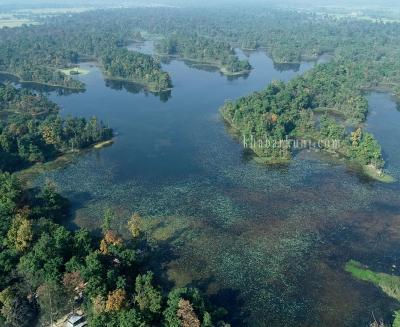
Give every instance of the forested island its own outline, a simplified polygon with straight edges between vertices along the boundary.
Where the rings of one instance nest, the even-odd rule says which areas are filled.
[[[161,68],[160,63],[148,55],[137,52],[133,52],[126,49],[117,49],[119,50],[110,51],[101,56],[101,62],[107,78],[132,82],[144,85],[150,91],[157,92],[169,90],[172,86],[168,73],[162,71]]]
[[[258,161],[265,163],[284,163],[289,161],[295,151],[301,150],[302,146],[309,146],[308,144],[302,145],[305,140],[318,143],[318,150],[324,150],[338,154],[352,162],[359,164],[363,172],[374,178],[383,181],[392,181],[391,177],[383,173],[384,162],[380,145],[370,133],[363,131],[361,123],[365,120],[369,108],[366,100],[357,84],[358,80],[353,76],[358,72],[330,63],[325,65],[320,65],[303,76],[294,79],[286,84],[279,82],[274,82],[264,90],[242,98],[235,102],[227,102],[221,109],[222,116],[247,143],[246,147],[252,150],[256,155]],[[331,80],[326,76],[335,76],[335,81]],[[357,126],[350,132],[348,126]],[[265,139],[270,143],[265,145]]]
[[[251,66],[247,60],[239,60],[230,44],[226,42],[216,41],[212,39],[194,35],[190,37],[186,36],[178,35],[177,36],[169,37],[158,42],[156,48],[159,54],[165,56],[178,56],[183,59],[199,63],[218,67],[223,74],[228,75],[241,75],[247,73],[251,70]]]

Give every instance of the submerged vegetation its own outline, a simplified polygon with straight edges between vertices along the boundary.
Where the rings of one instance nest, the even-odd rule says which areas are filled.
[[[104,215],[101,235],[81,229],[72,231],[63,226],[69,213],[69,201],[57,193],[53,184],[47,184],[42,188],[23,188],[18,180],[20,169],[39,163],[45,163],[64,155],[92,146],[99,149],[112,143],[113,131],[94,117],[89,120],[73,117],[62,118],[59,114],[59,107],[44,95],[24,89],[19,89],[9,84],[0,84],[0,209],[0,309],[0,325],[20,327],[38,325],[50,325],[78,309],[83,310],[89,326],[194,326],[229,326],[222,321],[226,310],[214,308],[196,288],[163,288],[156,283],[157,277],[147,268],[156,265],[152,262],[155,249],[146,239],[141,229],[141,217],[135,213],[126,225],[131,237],[125,240],[111,227],[114,214],[108,210]],[[114,47],[101,53],[101,63],[106,74],[113,78],[121,78],[146,84],[149,89],[160,90],[169,87],[169,75],[161,73],[159,63],[149,56]],[[62,72],[57,71],[56,76],[77,71],[70,70]],[[64,86],[69,86],[69,80],[63,77]],[[47,81],[47,77],[40,76],[37,81]],[[52,85],[56,81],[49,76]],[[42,55],[50,49],[43,49]]]
[[[221,319],[226,311],[216,309],[206,302],[198,290],[193,288],[178,288],[171,290],[166,290],[157,285],[153,273],[145,268],[153,250],[147,242],[141,229],[141,217],[135,213],[129,221],[128,226],[131,236],[129,240],[124,240],[110,228],[114,214],[108,210],[104,215],[101,235],[95,236],[83,229],[69,231],[59,223],[68,215],[68,201],[57,193],[52,185],[47,185],[41,190],[35,189],[23,190],[14,176],[7,173],[0,173],[0,235],[2,240],[0,262],[0,323],[4,323],[8,326],[19,326],[48,325],[72,311],[81,308],[86,314],[89,326],[143,326],[160,325],[173,327],[184,326],[227,326]]]
[[[247,140],[258,161],[265,163],[289,162],[297,150],[289,145],[266,147],[256,141],[267,139],[272,142],[305,140],[338,142],[338,147],[323,146],[319,148],[353,162],[369,175],[382,181],[393,181],[383,171],[385,164],[380,143],[363,128],[368,109],[365,90],[384,89],[400,95],[400,45],[400,25],[334,19],[301,13],[252,9],[246,12],[230,9],[223,13],[210,10],[153,8],[88,12],[46,19],[41,25],[0,30],[0,70],[15,75],[21,80],[82,90],[83,83],[69,76],[84,72],[76,68],[79,61],[96,60],[107,78],[139,83],[154,93],[172,88],[171,77],[163,70],[158,57],[127,50],[126,45],[133,41],[143,40],[142,32],[160,36],[156,50],[161,54],[217,66],[225,75],[239,75],[252,69],[248,61],[239,59],[233,49],[263,49],[279,64],[297,63],[305,59],[314,59],[326,52],[333,54],[331,62],[317,65],[308,72],[287,83],[277,81],[260,91],[225,104],[221,110],[222,115],[239,135]],[[146,239],[141,227],[141,217],[136,213],[123,228],[130,233],[129,239],[124,239],[112,228],[113,212],[107,211],[103,218],[102,230],[91,233],[83,229],[69,230],[62,224],[68,216],[68,202],[50,184],[42,189],[23,189],[13,173],[37,163],[45,163],[64,154],[93,146],[99,149],[112,143],[113,130],[96,119],[61,118],[59,108],[44,95],[0,84],[0,247],[0,322],[13,326],[31,326],[33,322],[48,324],[78,307],[84,310],[90,326],[141,326],[190,327],[227,326],[223,321],[226,310],[214,308],[195,288],[162,288],[161,276],[153,274],[148,268],[162,266],[153,256],[156,249]],[[264,243],[256,244],[257,251],[252,252],[257,235],[246,234],[239,227],[234,233],[244,235],[239,243],[229,234],[230,246],[222,247],[217,233],[207,238],[193,237],[197,243],[192,247],[202,254],[201,261],[189,250],[183,259],[200,274],[206,260],[219,261],[225,272],[214,269],[212,278],[223,280],[230,291],[244,290],[257,318],[262,319],[268,314],[270,323],[292,325],[295,316],[307,321],[312,304],[307,296],[299,297],[293,285],[301,284],[312,263],[305,259],[316,246],[312,233],[298,230],[299,219],[294,226]],[[253,179],[251,187],[236,192],[234,182],[228,183],[231,188],[221,196],[215,188],[199,195],[194,183],[178,187],[168,185],[153,193],[158,202],[145,199],[139,184],[129,181],[123,183],[134,195],[134,202],[165,214],[173,202],[184,213],[213,219],[197,229],[202,231],[214,224],[221,233],[231,228],[233,216],[243,217],[241,204],[234,199],[254,189],[259,179]],[[351,261],[345,268],[356,277],[377,285],[386,293],[399,301],[399,277],[374,273]],[[102,176],[95,192],[109,192],[115,204],[126,196]],[[265,200],[261,191],[246,195],[252,207]],[[238,274],[238,257],[244,253],[248,264],[242,275]],[[278,229],[284,219],[274,216],[279,210],[278,206],[269,212],[276,220],[271,226]],[[254,270],[260,271],[256,281],[251,277]],[[303,272],[300,277],[293,270],[294,265]],[[400,313],[396,313],[395,327],[399,324]],[[261,306],[260,302],[268,302],[268,311]],[[236,172],[238,180],[246,174]],[[263,234],[264,222],[257,232]],[[225,169],[233,174],[229,163]],[[290,193],[285,186],[280,192]],[[200,181],[209,183],[209,176]],[[99,207],[93,200],[90,206]],[[182,194],[189,194],[186,202]],[[255,211],[247,216],[258,216]]]
[[[227,102],[221,110],[222,116],[244,139],[250,141],[247,145],[257,156],[259,162],[272,163],[287,162],[299,146],[293,148],[289,142],[295,143],[299,140],[312,140],[318,144],[318,149],[326,150],[338,154],[363,167],[370,167],[369,171],[378,177],[384,173],[380,171],[384,165],[381,147],[371,134],[364,131],[359,126],[350,133],[346,132],[346,124],[330,117],[329,113],[330,105],[336,104],[336,111],[350,117],[354,121],[359,123],[365,118],[367,105],[365,99],[359,95],[345,92],[339,88],[332,89],[332,93],[320,93],[326,82],[316,79],[315,71],[293,80],[285,84],[281,82],[274,82],[264,90],[242,98],[234,102]],[[319,118],[315,113],[316,109],[324,114]],[[338,101],[339,97],[343,101]],[[268,144],[263,140],[268,140]],[[336,144],[335,148],[332,144]]]
[[[393,182],[392,178],[383,172],[384,162],[380,145],[371,134],[364,131],[362,125],[366,118],[368,111],[368,105],[363,90],[372,87],[367,75],[363,73],[366,68],[357,63],[333,61],[329,63],[317,65],[315,68],[285,84],[277,82],[267,87],[264,91],[258,92],[233,102],[226,103],[221,110],[222,116],[241,136],[248,139],[263,140],[267,138],[273,141],[283,140],[287,137],[293,140],[305,140],[338,142],[339,146],[335,148],[329,147],[319,147],[319,149],[331,151],[360,165],[360,171],[375,179],[386,182]],[[275,163],[289,160],[293,152],[291,148],[285,147],[269,148],[256,146],[251,148],[258,157],[258,161]]]
[[[44,96],[24,89],[18,89],[8,84],[0,84],[0,112],[3,117],[0,124],[0,240],[0,324],[15,327],[39,325],[50,325],[79,308],[84,311],[89,326],[143,326],[160,325],[172,327],[185,326],[228,326],[221,319],[227,314],[225,310],[215,308],[204,299],[199,290],[192,288],[162,288],[156,284],[156,278],[147,267],[154,266],[152,256],[155,249],[147,241],[141,229],[141,217],[135,213],[127,223],[130,239],[125,241],[112,229],[114,214],[108,210],[104,215],[101,235],[81,229],[71,231],[62,225],[70,213],[68,200],[57,193],[54,186],[48,183],[44,188],[23,188],[17,178],[16,172],[27,166],[51,160],[62,154],[69,153],[93,145],[99,148],[111,144],[112,130],[94,118],[88,120],[71,117],[64,119],[59,116],[59,107]]]

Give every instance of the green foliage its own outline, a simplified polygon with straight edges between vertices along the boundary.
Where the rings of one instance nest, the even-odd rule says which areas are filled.
[[[216,65],[231,73],[249,69],[249,63],[238,59],[232,49],[239,44],[246,48],[264,48],[277,63],[297,63],[306,58],[314,58],[327,51],[335,55],[331,63],[318,65],[304,75],[288,83],[276,82],[264,90],[225,105],[222,111],[224,118],[244,136],[279,140],[286,137],[337,138],[345,141],[344,155],[360,163],[382,167],[383,163],[380,146],[371,135],[360,130],[353,137],[345,132],[345,125],[357,125],[366,119],[367,102],[363,94],[364,89],[379,88],[393,90],[399,95],[399,25],[346,20],[336,20],[304,13],[266,10],[244,12],[228,8],[222,13],[207,9],[199,11],[188,9],[174,10],[163,8],[105,11],[53,17],[40,26],[0,30],[0,70],[11,72],[23,79],[81,89],[83,84],[65,75],[58,70],[86,58],[97,58],[108,77],[139,82],[156,91],[171,87],[170,77],[162,69],[157,59],[122,48],[131,40],[140,38],[136,30],[167,36],[157,47],[160,52]],[[82,300],[91,326],[141,326],[152,325],[180,326],[178,312],[181,299],[188,300],[204,326],[212,326],[212,318],[199,292],[192,289],[177,289],[169,293],[166,308],[160,291],[152,283],[152,274],[140,275],[143,253],[130,243],[108,242],[105,251],[99,251],[99,240],[85,231],[69,231],[56,222],[65,216],[67,202],[50,188],[22,198],[20,188],[10,174],[0,174],[0,229],[2,240],[8,235],[16,235],[11,227],[17,211],[26,205],[32,210],[28,218],[32,225],[33,237],[22,252],[16,252],[12,242],[2,242],[0,250],[0,286],[7,291],[2,299],[2,314],[12,326],[32,321],[27,289],[44,288],[46,297],[38,299],[44,314],[53,287],[63,292],[61,281],[67,271],[80,271],[86,284]],[[112,132],[94,118],[90,120],[58,117],[58,108],[45,97],[7,85],[0,85],[0,112],[8,118],[0,122],[0,170],[12,171],[28,165],[49,160],[62,153],[83,148],[111,137]],[[348,268],[356,277],[376,283],[393,298],[398,298],[398,277],[374,273],[352,263]],[[105,298],[117,288],[127,293],[123,308],[116,312],[96,312],[93,302],[94,297]],[[290,159],[292,152],[286,149],[267,150],[257,146],[253,149],[259,156],[271,159]],[[318,124],[313,116],[316,111],[327,113]],[[339,116],[338,121],[330,118],[331,113]],[[25,285],[16,291],[17,281]],[[18,312],[28,319],[21,320]]]
[[[136,309],[133,308],[129,309],[124,309],[116,314],[104,314],[96,315],[90,318],[88,322],[88,327],[145,327],[150,325],[146,321]]]
[[[108,140],[112,137],[113,131],[94,117],[89,120],[70,117],[63,119],[57,114],[59,110],[56,104],[49,101],[46,97],[24,90],[19,90],[8,85],[0,85],[0,109],[10,113],[6,119],[0,122],[0,170],[12,172],[26,166],[50,160],[63,153],[85,148],[102,141]]]
[[[295,140],[302,139],[339,141],[341,146],[336,149],[330,149],[361,165],[370,165],[378,169],[383,168],[384,164],[380,145],[371,134],[364,132],[360,129],[360,139],[355,143],[351,141],[351,136],[346,131],[347,122],[360,122],[364,120],[367,112],[367,103],[365,98],[361,96],[360,91],[351,87],[348,77],[351,72],[343,68],[339,70],[334,64],[318,65],[314,70],[301,77],[296,78],[285,84],[281,82],[274,82],[262,91],[241,98],[235,102],[227,102],[221,110],[222,116],[241,136],[258,157],[267,158],[269,162],[290,159],[291,149],[285,148],[285,143],[273,143],[287,139]],[[316,110],[325,112],[318,124],[313,115]],[[339,118],[335,120],[328,115],[333,112],[341,115],[345,120]],[[265,139],[269,140],[268,146],[265,146]],[[262,142],[261,146],[257,145],[260,139]]]
[[[105,74],[110,78],[115,78],[139,83],[145,85],[152,91],[160,91],[172,87],[168,73],[162,71],[159,62],[150,56],[135,52],[131,52],[123,48],[124,42],[133,39],[141,39],[137,32],[125,33],[115,24],[111,25],[103,24],[102,19],[93,21],[81,16],[82,19],[74,23],[61,23],[53,22],[52,26],[46,25],[16,30],[0,30],[0,70],[16,75],[22,81],[28,81],[74,89],[84,89],[84,84],[62,72],[63,68],[70,67],[76,64],[80,59],[95,58],[103,67]]]
[[[248,62],[239,60],[231,53],[234,46],[250,49],[264,48],[276,63],[297,63],[305,59],[315,59],[322,54],[329,53],[336,54],[332,68],[349,82],[349,93],[360,86],[364,88],[380,87],[398,92],[399,52],[399,24],[373,22],[365,20],[339,19],[310,13],[259,8],[248,8],[244,10],[226,7],[223,11],[212,9],[171,8],[123,9],[104,12],[100,11],[87,12],[71,16],[67,15],[46,19],[46,24],[35,26],[0,30],[0,70],[13,73],[26,80],[33,80],[39,82],[81,88],[83,84],[59,72],[60,68],[70,67],[82,59],[95,58],[106,67],[105,72],[119,78],[125,78],[147,84],[160,89],[168,84],[167,74],[157,67],[157,62],[151,57],[134,53],[130,54],[122,47],[132,40],[143,40],[138,30],[167,37],[158,46],[159,52],[166,54],[178,54],[185,57],[225,66],[226,70],[232,72],[249,69]],[[346,74],[339,72],[345,68]]]
[[[53,221],[62,221],[65,217],[68,211],[69,203],[66,199],[56,192],[55,186],[50,183],[46,183],[46,184],[38,195],[35,199],[34,207],[31,214],[34,218],[38,219],[44,217]]]
[[[0,292],[1,315],[4,317],[6,322],[8,326],[17,327],[26,327],[30,326],[35,321],[36,309],[33,302],[28,300],[23,294],[18,284],[14,284]]]
[[[162,299],[161,292],[155,288],[152,284],[153,284],[153,272],[148,272],[143,275],[137,275],[135,283],[135,300],[140,310],[150,316],[159,313],[161,308],[161,301]]]
[[[171,88],[171,81],[168,73],[162,71],[160,63],[148,55],[137,52],[130,51],[126,49],[113,49],[101,56],[101,61],[106,74],[110,77],[134,82],[145,85],[151,91],[163,91]]]
[[[33,287],[37,287],[44,282],[56,282],[61,279],[64,262],[71,256],[71,246],[72,244],[71,233],[60,226],[55,226],[51,228],[51,233],[43,232],[33,246],[31,251],[21,257],[18,269],[20,272]],[[51,257],[49,257],[49,253],[51,253]]]
[[[398,310],[394,312],[394,320],[392,326],[393,327],[400,327],[400,311]]]
[[[221,112],[225,120],[239,132],[246,141],[248,146],[260,157],[281,158],[286,159],[290,159],[290,150],[283,144],[279,143],[279,141],[292,137],[304,136],[312,130],[305,131],[304,125],[313,125],[312,116],[308,115],[310,100],[308,91],[295,83],[285,84],[281,82],[274,82],[262,91],[253,93],[252,95],[244,97],[233,103],[229,102],[222,108]],[[257,145],[260,139],[264,142],[261,146]],[[269,140],[268,146],[265,146],[264,140]]]
[[[206,309],[206,306],[203,298],[200,293],[197,289],[189,288],[178,288],[173,290],[168,294],[167,307],[164,313],[164,325],[168,327],[181,327],[181,321],[178,316],[177,313],[179,309],[179,303],[181,299],[188,300],[192,305],[197,317],[202,317],[204,321],[201,323],[206,324],[210,324],[209,314]]]
[[[4,291],[0,294],[1,316],[11,326],[26,326],[37,318],[40,324],[47,324],[70,311],[76,295],[87,313],[89,326],[131,327],[138,326],[160,325],[164,316],[173,322],[177,312],[177,306],[181,297],[190,300],[199,317],[203,317],[204,326],[211,326],[212,318],[199,291],[194,289],[181,289],[172,291],[166,308],[163,293],[159,287],[154,284],[152,271],[140,275],[139,270],[147,254],[135,247],[146,241],[129,243],[124,241],[107,226],[107,231],[101,241],[85,230],[69,231],[58,223],[59,217],[64,217],[67,203],[49,184],[43,191],[29,190],[23,192],[12,176],[6,173],[0,173],[0,180],[4,181],[0,187],[0,207],[4,209],[4,214],[10,221],[25,220],[31,228],[28,239],[19,236],[17,228],[23,224],[4,224],[4,232],[8,237],[0,246],[0,288]],[[16,247],[15,243],[20,237],[23,242],[22,250]],[[106,245],[106,251],[98,250],[100,244]]]
[[[384,293],[398,301],[400,301],[400,276],[391,275],[384,273],[380,273],[370,270],[360,263],[354,260],[349,260],[345,266],[345,270],[350,273],[353,277],[363,281],[369,282],[380,288]],[[394,311],[394,319],[392,327],[400,327],[400,311]]]
[[[192,36],[177,35],[161,40],[157,45],[157,51],[163,55],[178,55],[182,58],[218,66],[228,73],[238,73],[248,71],[252,68],[247,60],[239,60],[230,44],[225,42],[216,41],[210,38],[203,37],[196,35]]]
[[[325,115],[321,117],[320,122],[320,132],[322,136],[330,139],[343,140],[345,135],[345,129],[342,125],[338,124],[335,120],[327,115]]]
[[[357,161],[364,165],[371,165],[377,168],[383,168],[384,162],[382,156],[382,152],[380,144],[379,144],[372,134],[366,132],[362,132],[361,136],[359,141],[352,144],[351,151],[351,157]]]
[[[51,321],[55,321],[58,317],[62,316],[68,313],[69,310],[68,301],[69,300],[65,290],[60,284],[55,281],[50,281],[42,284],[36,289],[37,300],[40,310],[41,315],[40,320],[41,325],[50,324]]]
[[[350,273],[356,278],[365,281],[370,282],[379,287],[385,293],[400,302],[400,276],[396,276],[383,273],[377,273],[370,270],[366,268],[360,263],[351,259],[350,261],[346,263],[345,270]]]
[[[7,232],[11,222],[12,216],[17,207],[19,203],[22,191],[15,177],[7,173],[3,174],[0,173],[0,234],[3,239]]]
[[[114,218],[114,214],[111,209],[106,209],[106,210],[103,217],[103,221],[101,227],[104,234],[108,231],[111,230],[112,225]]]
[[[28,217],[28,213],[23,211],[16,214],[8,231],[7,236],[7,242],[9,247],[19,252],[23,252],[29,247],[33,237],[32,232],[32,224]]]

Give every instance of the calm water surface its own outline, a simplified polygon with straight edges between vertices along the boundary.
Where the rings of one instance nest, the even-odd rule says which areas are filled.
[[[89,63],[82,64],[92,69],[89,75],[80,77],[87,85],[86,93],[63,96],[52,93],[51,97],[63,108],[62,115],[97,116],[112,126],[118,134],[113,145],[100,151],[90,151],[65,168],[49,172],[37,178],[38,185],[50,178],[57,184],[61,192],[72,200],[74,212],[73,223],[93,230],[99,226],[104,208],[112,208],[118,216],[117,226],[123,231],[123,225],[133,211],[143,214],[149,237],[157,241],[163,281],[179,285],[195,285],[208,292],[215,301],[229,309],[235,326],[364,326],[373,318],[371,313],[388,321],[396,304],[370,285],[355,281],[343,271],[343,263],[352,257],[378,270],[399,273],[400,210],[399,183],[387,185],[367,180],[339,163],[333,163],[317,154],[302,152],[288,166],[277,168],[259,166],[246,158],[240,144],[232,138],[218,115],[218,109],[228,99],[234,99],[263,88],[274,79],[288,80],[312,67],[311,62],[295,67],[275,67],[270,59],[260,51],[248,55],[254,70],[248,76],[230,79],[211,69],[200,70],[175,59],[162,65],[171,75],[174,87],[170,94],[154,95],[135,85],[105,81],[97,68]],[[366,126],[381,141],[390,173],[400,179],[400,151],[399,147],[400,115],[394,102],[388,95],[375,93],[370,95],[371,113]],[[149,51],[149,43],[140,50]]]

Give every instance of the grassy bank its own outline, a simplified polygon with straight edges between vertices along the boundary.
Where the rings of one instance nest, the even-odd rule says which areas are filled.
[[[363,174],[375,180],[385,183],[392,183],[396,182],[396,179],[393,177],[385,173],[381,170],[377,169],[374,167],[370,165],[365,165],[367,166],[363,166],[362,173],[363,171]]]
[[[4,28],[5,27],[10,28],[19,27],[23,25],[30,25],[37,24],[37,23],[31,20],[27,19],[1,19],[0,17],[0,28]]]
[[[98,143],[93,146],[93,148],[97,149],[101,149],[102,148],[113,144],[114,142],[114,140],[108,140],[106,141],[105,141]]]
[[[260,164],[271,165],[271,166],[276,165],[285,165],[290,163],[291,162],[291,158],[277,157],[276,158],[272,157],[268,157],[258,156],[257,155],[254,157],[254,161]]]
[[[225,67],[218,67],[220,70],[220,72],[227,76],[239,76],[243,75],[248,74],[252,71],[250,70],[244,70],[237,72],[232,72],[228,71]]]
[[[370,270],[359,262],[354,260],[349,260],[345,266],[345,270],[350,273],[354,277],[360,280],[372,283],[376,286],[380,288],[385,293],[396,300],[400,301],[400,276],[391,275],[383,273],[373,272],[375,271]]]
[[[9,28],[19,27],[23,25],[37,25],[38,23],[25,15],[21,15],[21,14],[16,15],[12,13],[2,13],[4,14],[0,14],[0,28],[6,27]]]
[[[349,260],[345,266],[345,270],[351,274],[355,278],[362,281],[369,282],[380,288],[383,292],[392,298],[400,302],[400,276],[391,275],[384,273],[380,273],[370,270],[365,266],[358,262],[354,260]],[[393,313],[394,319],[391,327],[400,327],[400,310],[398,310]]]

